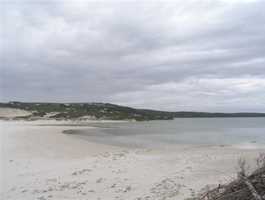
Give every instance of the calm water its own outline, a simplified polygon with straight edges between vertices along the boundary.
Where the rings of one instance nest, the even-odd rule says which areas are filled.
[[[77,131],[75,135],[86,139],[98,142],[118,145],[133,146],[145,146],[173,144],[195,144],[212,145],[249,144],[258,145],[260,144],[265,145],[265,118],[194,118],[192,119],[178,119],[167,121],[134,122],[122,123],[110,123],[98,129],[82,131]],[[95,124],[95,126],[100,126],[99,124]]]

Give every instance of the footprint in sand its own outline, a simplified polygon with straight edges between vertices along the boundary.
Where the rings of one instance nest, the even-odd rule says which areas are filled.
[[[104,181],[106,179],[102,178],[100,178],[96,180],[96,183],[100,183]]]
[[[72,175],[74,176],[81,175],[85,173],[91,172],[93,170],[89,169],[84,169],[82,170],[73,172]]]

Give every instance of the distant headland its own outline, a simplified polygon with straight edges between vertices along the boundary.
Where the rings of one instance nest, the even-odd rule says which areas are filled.
[[[137,121],[158,120],[171,120],[175,118],[207,118],[242,117],[265,117],[265,113],[246,112],[232,113],[222,113],[200,112],[181,111],[175,112],[162,111],[146,109],[139,109],[123,106],[107,103],[60,103],[30,102],[23,102],[14,101],[6,103],[0,103],[0,108],[9,109],[17,109],[22,110],[28,112],[22,116],[16,116],[15,119],[57,119],[91,119],[114,120],[133,120]],[[5,116],[1,116],[1,118],[5,118]]]

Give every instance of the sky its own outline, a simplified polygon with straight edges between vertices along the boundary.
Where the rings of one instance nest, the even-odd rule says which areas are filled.
[[[0,32],[0,101],[71,102],[106,102],[141,108],[175,111],[185,110],[190,111],[233,112],[265,112],[265,0],[191,0],[159,1],[149,0],[119,1],[59,0],[55,1],[49,0],[37,1],[19,0],[0,0],[1,21]]]

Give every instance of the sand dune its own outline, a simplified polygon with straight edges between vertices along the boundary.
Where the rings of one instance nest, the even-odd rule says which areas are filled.
[[[21,117],[31,115],[32,113],[28,111],[19,109],[11,108],[0,108],[0,118],[8,118]]]

